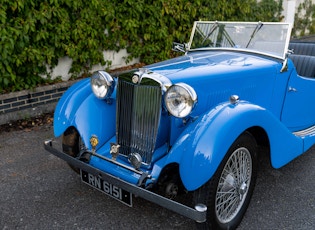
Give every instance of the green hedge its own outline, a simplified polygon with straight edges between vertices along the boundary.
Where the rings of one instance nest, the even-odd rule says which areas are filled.
[[[218,20],[279,21],[282,1],[270,0],[263,0],[258,3],[254,0],[197,0],[193,1],[183,0],[100,0],[2,0],[0,8],[0,92],[20,90],[33,87],[44,80],[39,76],[46,73],[46,66],[55,67],[59,57],[68,56],[73,59],[71,73],[75,76],[90,69],[92,65],[99,63],[110,66],[110,60],[103,60],[102,50],[118,50],[126,48],[130,55],[126,59],[126,64],[132,57],[140,57],[142,62],[147,64],[169,58],[173,55],[170,48],[173,41],[182,42],[188,41],[193,21],[198,20]]]

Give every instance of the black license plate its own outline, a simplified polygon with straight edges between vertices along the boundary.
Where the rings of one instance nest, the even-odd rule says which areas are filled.
[[[127,206],[132,207],[132,195],[131,193],[120,188],[119,187],[108,182],[103,180],[97,176],[81,170],[81,180],[85,183],[98,190],[121,202],[127,205]]]

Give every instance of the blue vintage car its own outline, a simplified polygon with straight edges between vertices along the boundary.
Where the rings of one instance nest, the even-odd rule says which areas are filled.
[[[118,200],[132,207],[132,195],[137,195],[196,221],[198,228],[233,229],[239,224],[248,206],[254,189],[257,173],[258,156],[267,153],[274,168],[280,168],[310,148],[315,142],[315,106],[311,106],[314,100],[315,80],[315,61],[313,44],[290,43],[291,26],[287,23],[217,22],[196,21],[188,44],[174,44],[173,50],[182,51],[183,55],[172,59],[126,72],[111,74],[104,71],[99,71],[72,86],[61,98],[56,108],[54,118],[54,132],[56,137],[62,136],[62,152],[52,146],[52,140],[46,140],[45,149],[68,162],[71,167],[80,174],[82,181]],[[191,193],[192,200],[182,203],[176,201],[176,195]]]

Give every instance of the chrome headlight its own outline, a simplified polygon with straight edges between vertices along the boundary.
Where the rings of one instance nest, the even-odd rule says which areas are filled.
[[[184,83],[179,83],[170,87],[167,91],[165,95],[165,104],[169,113],[176,117],[182,118],[185,117],[190,114],[194,106],[197,101],[197,95],[193,88],[190,86]]]
[[[104,71],[97,71],[91,76],[91,80],[90,81],[92,90],[96,97],[102,99],[109,98],[111,95],[113,91],[115,86],[115,82],[111,75]]]

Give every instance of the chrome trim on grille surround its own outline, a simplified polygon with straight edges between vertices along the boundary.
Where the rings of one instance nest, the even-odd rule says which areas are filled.
[[[142,81],[147,80],[145,79],[150,79],[155,82],[159,83],[159,84],[161,88],[163,93],[165,93],[166,92],[168,88],[172,86],[172,82],[166,77],[157,73],[151,72],[150,72],[147,70],[140,70],[140,74],[139,72],[141,78],[139,82],[142,83]]]
[[[120,146],[120,153],[128,158],[130,154],[135,153],[140,154],[145,164],[150,164],[155,147],[161,114],[162,102],[162,92],[161,87],[157,86],[156,82],[151,79],[144,85],[128,82],[124,79],[119,79],[117,90],[117,115],[116,132],[117,142]]]

